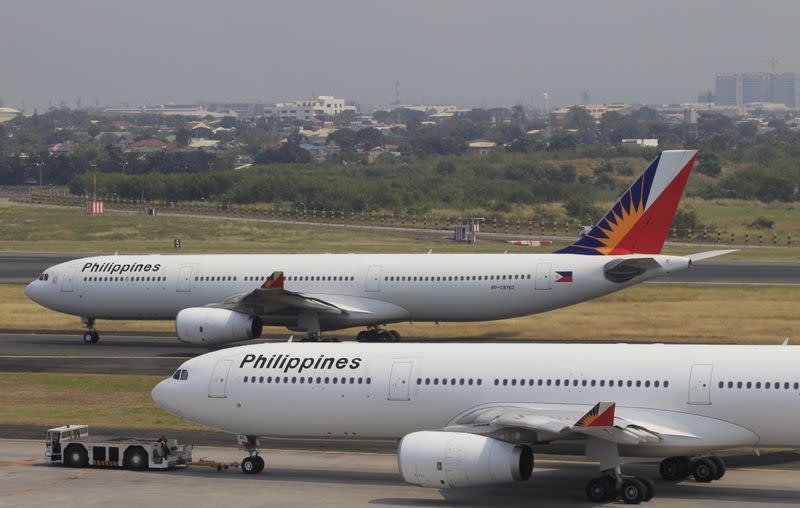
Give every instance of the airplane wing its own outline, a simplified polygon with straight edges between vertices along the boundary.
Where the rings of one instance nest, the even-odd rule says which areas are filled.
[[[368,309],[358,307],[349,302],[337,302],[334,295],[315,296],[286,290],[283,286],[284,278],[283,272],[275,272],[265,281],[262,286],[250,292],[231,296],[222,302],[208,305],[217,308],[223,308],[252,315],[264,315],[309,310],[325,314],[370,313]]]
[[[621,445],[661,445],[718,444],[720,448],[755,445],[759,438],[749,430],[727,422],[696,415],[688,415],[680,412],[637,408],[617,408],[614,402],[600,402],[586,412],[586,406],[549,404],[535,405],[529,404],[485,407],[460,416],[442,430],[446,431],[475,433],[500,438],[511,433],[525,433],[531,443],[546,443],[558,440],[582,438],[595,438]]]

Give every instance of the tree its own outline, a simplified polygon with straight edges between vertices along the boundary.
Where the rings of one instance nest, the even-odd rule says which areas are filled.
[[[327,140],[328,143],[334,142],[343,150],[353,150],[357,144],[356,132],[348,128],[339,129],[328,135]]]
[[[582,143],[587,144],[593,143],[596,138],[597,126],[590,114],[585,108],[578,106],[573,106],[566,114],[564,126],[568,129],[573,129],[577,130]]]
[[[385,142],[383,134],[377,129],[370,127],[358,131],[355,136],[355,142],[366,150],[370,150],[376,147],[383,146],[384,142]]]
[[[722,169],[722,161],[716,153],[709,151],[702,151],[698,153],[697,162],[697,172],[713,177],[719,176]]]
[[[259,153],[255,158],[255,162],[260,164],[281,163],[310,163],[313,159],[311,153],[294,144],[286,143],[275,149],[266,149]]]

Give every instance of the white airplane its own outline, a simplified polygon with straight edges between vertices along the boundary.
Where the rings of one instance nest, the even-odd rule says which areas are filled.
[[[701,483],[722,478],[726,465],[715,453],[729,448],[800,447],[796,422],[800,419],[799,346],[576,344],[367,344],[348,343],[314,344],[289,342],[254,344],[215,351],[189,360],[151,391],[156,404],[182,418],[240,435],[239,440],[249,454],[241,463],[244,473],[257,473],[265,467],[257,448],[259,435],[288,438],[399,439],[398,465],[405,482],[442,489],[529,480],[534,467],[533,444],[583,443],[587,458],[598,462],[601,474],[587,483],[586,494],[591,501],[600,502],[618,497],[633,504],[653,497],[652,480],[622,475],[619,456],[665,457],[659,471],[666,481],[679,481],[691,476]]]
[[[731,252],[713,251],[686,257],[660,254],[696,156],[695,150],[663,151],[589,233],[555,254],[442,254],[200,255],[123,255],[90,257],[63,263],[48,269],[27,287],[26,294],[41,305],[60,312],[80,316],[88,329],[83,338],[88,343],[98,342],[95,319],[175,319],[177,335],[181,341],[198,344],[216,344],[258,338],[264,325],[275,325],[306,332],[311,339],[319,339],[321,331],[363,326],[368,330],[358,333],[358,341],[398,341],[399,333],[379,328],[390,323],[413,321],[474,321],[495,320],[543,312],[589,300],[667,273],[687,268],[693,261]]]

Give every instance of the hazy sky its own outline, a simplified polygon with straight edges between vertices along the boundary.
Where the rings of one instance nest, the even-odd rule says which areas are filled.
[[[394,99],[394,80],[400,81],[402,102],[452,103],[476,106],[509,105],[522,102],[542,106],[542,92],[549,92],[552,105],[578,102],[582,90],[589,90],[593,102],[621,101],[655,103],[694,100],[699,91],[712,87],[715,72],[769,70],[775,57],[778,70],[800,71],[797,37],[800,2],[789,1],[528,1],[350,0],[340,1],[174,0],[3,0],[0,4],[0,97],[8,106],[45,107],[62,99],[73,107],[78,96],[91,105],[97,96],[101,104],[212,101],[270,101],[330,94],[369,104],[387,104]]]

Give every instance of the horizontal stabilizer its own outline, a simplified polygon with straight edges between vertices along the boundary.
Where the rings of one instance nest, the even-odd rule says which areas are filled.
[[[740,249],[729,249],[725,250],[716,250],[703,252],[685,256],[693,262],[694,262],[711,258],[735,252],[736,252]]]

